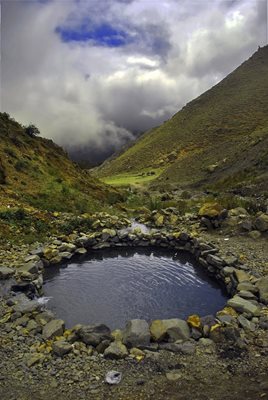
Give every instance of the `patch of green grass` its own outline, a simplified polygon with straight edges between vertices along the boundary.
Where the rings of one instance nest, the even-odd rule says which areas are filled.
[[[142,171],[138,173],[127,173],[101,178],[101,181],[107,184],[120,187],[120,186],[141,185],[150,182],[154,180],[160,175],[163,170],[160,168],[156,169],[147,169]]]

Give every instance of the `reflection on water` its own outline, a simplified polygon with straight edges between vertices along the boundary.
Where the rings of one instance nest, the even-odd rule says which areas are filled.
[[[44,288],[45,296],[51,298],[48,303],[48,307],[56,312],[57,316],[65,320],[67,326],[70,327],[78,323],[90,324],[103,322],[112,328],[124,327],[126,321],[135,318],[140,318],[148,320],[170,318],[184,318],[191,314],[196,313],[203,315],[214,313],[225,305],[226,297],[222,290],[215,281],[208,277],[201,267],[197,265],[193,258],[188,255],[169,251],[162,249],[141,249],[125,248],[123,249],[111,249],[100,252],[96,251],[85,259],[71,263],[64,267],[51,267],[46,270],[44,278]]]

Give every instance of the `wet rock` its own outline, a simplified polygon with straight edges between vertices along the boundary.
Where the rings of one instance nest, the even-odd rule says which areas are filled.
[[[264,303],[264,304],[268,304],[268,276],[262,278],[257,281],[256,286],[259,289],[259,293],[260,301]]]
[[[150,328],[151,336],[153,340],[158,342],[163,341],[175,342],[177,340],[186,340],[190,338],[190,330],[188,325],[186,321],[179,319],[170,319],[166,320],[154,320],[151,324]]]
[[[234,296],[234,297],[229,300],[228,300],[227,304],[231,307],[235,309],[237,311],[241,313],[246,312],[244,313],[248,313],[253,316],[259,316],[260,314],[260,307],[251,301],[242,298],[237,295]]]
[[[57,340],[59,341],[55,341],[52,345],[52,349],[55,354],[60,357],[62,357],[66,354],[70,353],[71,352],[73,348],[71,344],[63,340]]]
[[[122,342],[116,341],[114,342],[113,342],[108,346],[104,352],[104,356],[107,358],[112,359],[120,359],[124,358],[128,356],[128,352],[126,347]]]
[[[133,319],[135,320],[128,321],[126,325],[125,329],[123,332],[123,343],[128,347],[132,347],[145,346],[149,344],[150,342],[150,334],[149,325],[146,320],[137,319]]]
[[[48,340],[53,338],[57,336],[61,336],[63,335],[65,324],[64,326],[64,321],[60,319],[56,319],[49,321],[43,328],[42,335],[45,340]]]
[[[34,300],[30,300],[26,295],[22,294],[21,294],[17,296],[16,297],[16,301],[17,303],[13,308],[15,312],[19,312],[23,314],[28,313],[32,313],[30,312],[36,311],[41,309],[41,305],[36,301]]]
[[[104,324],[100,324],[98,325],[86,326],[82,326],[79,330],[78,332],[79,336],[84,343],[88,345],[91,345],[96,346],[102,342],[104,340],[111,340],[111,332],[109,328],[105,325]]]

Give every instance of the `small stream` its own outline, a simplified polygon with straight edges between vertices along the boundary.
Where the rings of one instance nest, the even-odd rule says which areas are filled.
[[[218,284],[208,276],[190,255],[169,251],[159,248],[155,249],[145,248],[125,248],[121,249],[108,249],[101,252],[97,251],[93,252],[85,258],[71,263],[66,266],[47,268],[44,275],[44,293],[48,301],[48,307],[54,311],[58,317],[64,319],[68,328],[78,323],[88,324],[105,323],[111,328],[123,328],[128,319],[140,318],[148,320],[174,318],[185,318],[189,315],[196,313],[202,316],[215,313],[225,305],[227,296]]]

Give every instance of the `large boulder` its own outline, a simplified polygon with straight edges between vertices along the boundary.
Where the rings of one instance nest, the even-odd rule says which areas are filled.
[[[43,327],[42,335],[45,340],[48,340],[53,338],[57,336],[62,336],[65,328],[64,321],[60,319],[54,319],[50,321]]]
[[[159,342],[163,341],[174,342],[178,340],[188,340],[190,337],[190,330],[188,325],[186,321],[179,319],[169,319],[167,320],[155,320],[151,323],[150,330],[152,339]]]
[[[98,325],[87,326],[83,326],[79,329],[78,334],[81,339],[85,344],[90,345],[96,346],[105,340],[111,340],[111,331],[106,325],[102,324],[98,324]]]
[[[265,277],[261,278],[260,278],[256,284],[256,286],[259,290],[259,293],[260,301],[264,303],[264,304],[268,304],[268,276]]]
[[[126,325],[125,329],[123,332],[123,343],[129,347],[133,347],[144,346],[148,345],[150,342],[150,334],[149,325],[146,320],[138,319],[133,319],[135,320],[128,321]]]
[[[14,273],[13,269],[3,266],[1,266],[0,269],[0,280],[4,280],[10,278]]]
[[[243,313],[243,312],[251,314],[253,316],[259,316],[260,314],[260,309],[259,305],[255,304],[255,302],[245,299],[237,295],[234,296],[234,297],[229,300],[228,300],[227,304],[231,307],[238,312]]]

